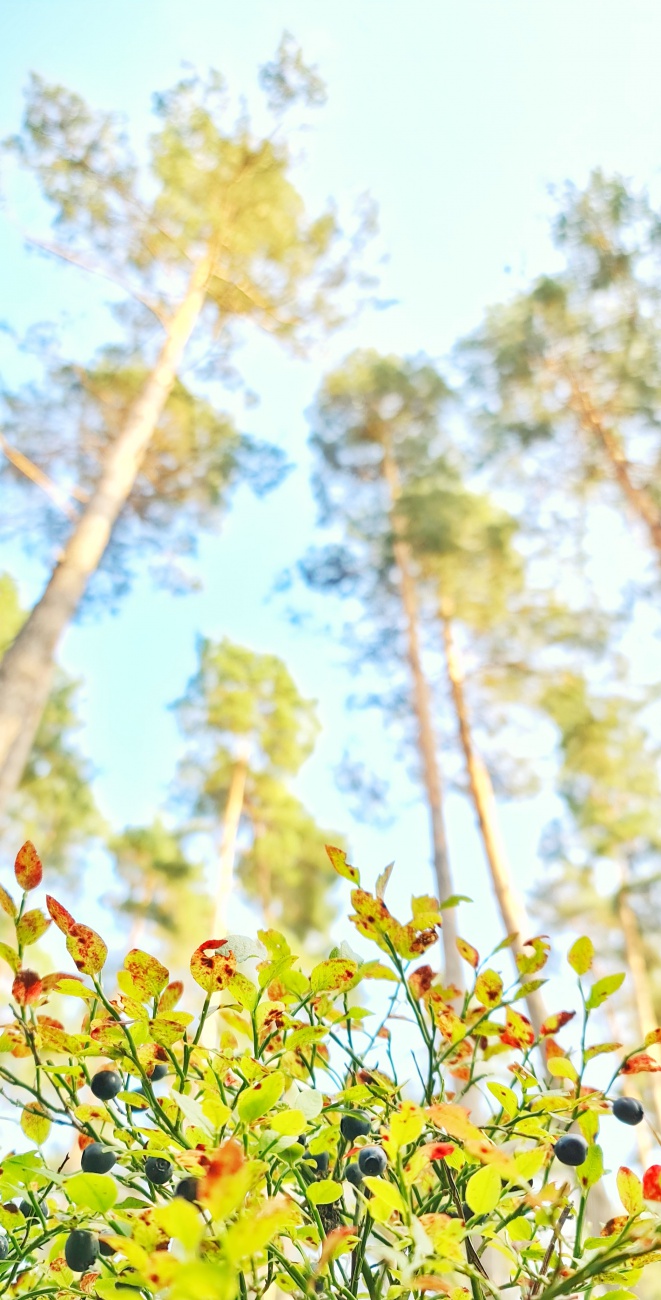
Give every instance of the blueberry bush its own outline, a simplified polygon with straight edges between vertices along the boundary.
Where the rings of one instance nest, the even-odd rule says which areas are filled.
[[[549,948],[545,937],[532,938],[517,957],[518,978],[509,986],[468,941],[457,941],[469,977],[466,992],[444,985],[424,958],[437,942],[441,916],[434,898],[413,897],[411,920],[398,922],[384,901],[387,871],[370,893],[340,849],[327,849],[335,870],[349,882],[360,956],[343,944],[306,974],[280,933],[207,940],[193,954],[189,968],[199,996],[187,1012],[179,1008],[184,989],[155,957],[133,948],[109,988],[102,979],[108,951],[103,939],[50,896],[45,911],[31,903],[43,875],[37,851],[28,842],[18,853],[14,870],[21,900],[0,886],[0,905],[15,927],[15,944],[0,945],[12,981],[8,1016],[0,1031],[0,1086],[5,1146],[11,1117],[19,1118],[24,1140],[3,1152],[0,1173],[0,1295],[25,1297],[135,1296],[137,1300],[259,1300],[264,1294],[376,1300],[433,1292],[454,1299],[593,1297],[627,1300],[646,1267],[661,1258],[661,1164],[647,1169],[642,1179],[626,1167],[617,1172],[618,1210],[601,1228],[588,1227],[587,1197],[605,1172],[599,1120],[612,1109],[631,1127],[644,1118],[639,1102],[620,1095],[619,1076],[659,1069],[648,1050],[661,1031],[624,1056],[619,1044],[594,1042],[594,1013],[622,982],[621,974],[592,979],[592,942],[581,937],[568,953],[584,1007],[578,1054],[557,1041],[572,1012],[550,1013],[538,1037],[518,1005],[541,982]],[[26,963],[25,952],[53,924],[62,934],[63,970],[42,977]],[[590,1084],[592,1061],[608,1053],[615,1057],[610,1084],[601,1090]],[[415,1027],[416,1052],[397,1051],[396,1038]],[[382,982],[378,1013],[363,992],[370,981]]]

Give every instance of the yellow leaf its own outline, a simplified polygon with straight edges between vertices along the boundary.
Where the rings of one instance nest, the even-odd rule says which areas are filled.
[[[568,961],[573,970],[580,976],[584,975],[591,969],[595,953],[594,945],[588,936],[583,936],[575,941],[568,954]]]
[[[26,1136],[37,1145],[41,1146],[47,1140],[51,1127],[51,1121],[37,1103],[31,1103],[23,1109],[21,1117],[21,1127]]]
[[[391,1182],[376,1176],[365,1176],[364,1182],[374,1197],[389,1207],[390,1211],[396,1211],[403,1214],[405,1210],[404,1202],[398,1188]]]
[[[623,1206],[629,1216],[635,1216],[643,1210],[643,1191],[641,1181],[633,1171],[626,1166],[622,1166],[618,1171],[616,1181],[619,1196]]]
[[[572,1062],[567,1057],[561,1056],[556,1057],[552,1057],[547,1060],[546,1066],[548,1073],[555,1077],[559,1077],[568,1079],[575,1083],[578,1079],[578,1074]]]
[[[476,1214],[482,1215],[490,1213],[497,1205],[501,1195],[502,1187],[501,1179],[496,1169],[491,1165],[486,1165],[471,1176],[466,1186],[466,1199],[470,1208]]]
[[[400,1110],[391,1116],[389,1134],[389,1148],[394,1155],[401,1147],[416,1141],[422,1132],[425,1121],[424,1113],[416,1104],[410,1101],[406,1101],[401,1104]]]
[[[516,1095],[511,1089],[499,1083],[491,1082],[486,1085],[492,1094],[497,1099],[505,1112],[510,1119],[518,1112],[519,1104]]]

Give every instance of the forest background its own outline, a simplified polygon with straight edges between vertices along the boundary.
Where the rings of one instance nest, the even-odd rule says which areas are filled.
[[[462,905],[460,929],[482,948],[505,932],[486,869],[500,871],[501,902],[566,944],[586,928],[628,965],[644,952],[619,1015],[659,1023],[658,859],[661,836],[658,755],[661,345],[658,146],[661,94],[654,64],[661,19],[652,4],[597,4],[428,6],[332,6],[254,4],[240,12],[198,0],[184,22],[178,2],[101,9],[34,1],[5,5],[0,135],[19,138],[4,154],[0,366],[4,394],[0,614],[3,648],[36,602],[156,351],[149,296],[170,256],[160,248],[130,262],[120,208],[133,177],[115,178],[110,219],[65,167],[64,188],[75,200],[55,229],[44,187],[61,200],[59,163],[81,140],[53,127],[64,87],[97,112],[123,115],[141,169],[148,161],[152,96],[213,65],[227,78],[232,108],[218,119],[231,138],[244,95],[258,140],[275,135],[291,152],[283,167],[313,218],[337,202],[337,253],[331,222],[313,229],[317,261],[284,259],[305,294],[348,248],[348,275],[305,301],[303,328],[286,318],[293,297],[272,281],[273,301],[240,299],[237,347],[211,318],[191,345],[163,423],[165,451],[134,510],[124,513],[114,553],[58,647],[56,690],[21,782],[4,807],[4,854],[30,833],[52,877],[66,873],[92,906],[113,908],[117,935],[162,946],[173,962],[202,938],[223,865],[228,929],[250,934],[266,918],[288,922],[305,948],[344,938],[321,845],[329,835],[374,875],[395,858],[391,903],[396,911],[449,867],[454,889],[476,901]],[[167,220],[189,221],[190,178],[171,153]],[[263,688],[280,704],[273,737],[249,713]],[[75,259],[141,283],[141,304]],[[412,665],[406,573],[414,587],[420,660]],[[183,121],[188,94],[161,102],[161,122]],[[447,680],[449,636],[460,653],[466,680]],[[328,102],[297,61],[296,42],[327,86]],[[277,188],[265,198],[268,213],[291,213]],[[246,239],[261,239],[248,193]],[[27,90],[34,122],[48,130],[21,128]],[[168,284],[176,290],[182,266],[170,259]],[[389,477],[384,447],[391,436],[396,453]],[[69,265],[42,245],[68,249]],[[264,91],[280,101],[269,118]]]

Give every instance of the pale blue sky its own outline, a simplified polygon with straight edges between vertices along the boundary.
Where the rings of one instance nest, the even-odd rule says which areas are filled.
[[[369,188],[380,208],[381,244],[389,256],[382,293],[397,302],[388,312],[365,315],[308,363],[294,363],[265,341],[246,349],[244,374],[262,401],[246,422],[251,431],[281,443],[300,469],[266,502],[240,493],[221,537],[203,541],[198,568],[205,589],[178,601],[140,580],[118,613],[72,629],[62,650],[62,663],[84,678],[85,746],[98,768],[97,793],[104,810],[116,825],[151,819],[172,775],[180,744],[166,704],[180,693],[192,668],[195,634],[228,635],[257,649],[281,653],[305,692],[318,698],[324,733],[316,754],[300,777],[299,791],[322,822],[345,828],[368,874],[396,856],[395,898],[429,885],[426,819],[416,794],[383,740],[377,723],[342,711],[349,683],[338,647],[295,630],[284,619],[282,602],[266,599],[277,572],[297,558],[309,540],[315,514],[308,490],[305,413],[324,368],[357,343],[411,353],[423,349],[442,361],[455,339],[478,322],[483,309],[553,261],[548,237],[549,185],[583,180],[597,164],[658,186],[661,123],[661,10],[656,2],[595,0],[541,2],[466,0],[461,4],[390,0],[225,3],[221,0],[120,0],[109,6],[71,0],[4,0],[1,16],[0,135],[17,129],[27,71],[67,84],[98,106],[126,112],[139,136],[146,129],[150,94],[174,82],[183,63],[218,66],[238,90],[252,91],[256,66],[272,54],[284,26],[291,30],[328,81],[329,103],[316,119],[299,181],[313,206],[332,194],[342,202]],[[72,347],[101,329],[104,288],[23,253],[15,227],[2,225],[0,316],[20,329],[65,311]],[[347,738],[393,779],[397,825],[384,833],[352,824],[330,775]],[[480,942],[494,912],[469,811],[451,797],[448,812],[453,861],[459,886],[478,900],[464,928]],[[503,811],[510,850],[521,881],[534,879],[536,842],[553,803],[547,797]],[[26,603],[37,596],[42,575],[4,550],[0,561],[20,573]]]

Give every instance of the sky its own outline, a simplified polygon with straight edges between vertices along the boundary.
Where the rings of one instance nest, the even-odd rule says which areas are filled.
[[[31,70],[74,89],[97,107],[124,113],[139,141],[149,128],[150,95],[176,81],[184,65],[220,67],[236,90],[252,92],[257,67],[272,55],[284,27],[291,31],[328,83],[329,101],[305,139],[307,155],[297,178],[313,209],[332,195],[346,208],[366,189],[379,206],[382,297],[393,304],[386,310],[366,312],[305,362],[295,361],[265,340],[248,346],[239,360],[246,380],[260,394],[260,406],[246,414],[246,430],[279,443],[296,467],[281,488],[264,501],[239,492],[221,535],[201,542],[196,571],[203,589],[176,600],[141,576],[115,616],[104,612],[71,628],[62,647],[61,663],[82,680],[83,745],[94,761],[99,805],[116,827],[151,820],[165,796],[182,745],[168,704],[180,695],[194,666],[195,635],[228,636],[260,651],[273,651],[285,659],[304,694],[317,698],[324,732],[296,787],[322,825],[343,830],[369,880],[394,857],[393,900],[405,910],[407,893],[431,886],[426,818],[415,784],[378,720],[346,711],[344,701],[352,686],[340,648],[331,638],[292,626],[272,586],[310,542],[316,514],[309,490],[306,413],[323,372],[355,345],[432,356],[445,366],[454,341],[477,325],[485,309],[555,263],[549,233],[553,186],[583,182],[595,166],[658,186],[661,90],[658,74],[661,11],[656,3],[595,0],[543,2],[465,0],[461,5],[383,0],[231,4],[218,0],[118,0],[110,7],[75,0],[3,0],[0,90],[0,136],[18,129],[25,80]],[[59,320],[73,349],[103,334],[106,290],[23,250],[19,218],[9,202],[0,226],[0,316],[20,332],[36,321]],[[500,932],[469,810],[457,795],[447,801],[451,854],[460,888],[476,900],[461,926],[479,945]],[[394,824],[383,831],[354,822],[331,772],[347,746],[391,781]],[[549,793],[501,811],[516,878],[527,888],[540,876],[536,853],[541,829],[555,807]],[[45,572],[24,558],[19,540],[0,551],[0,564],[18,575],[26,605],[37,599]]]

